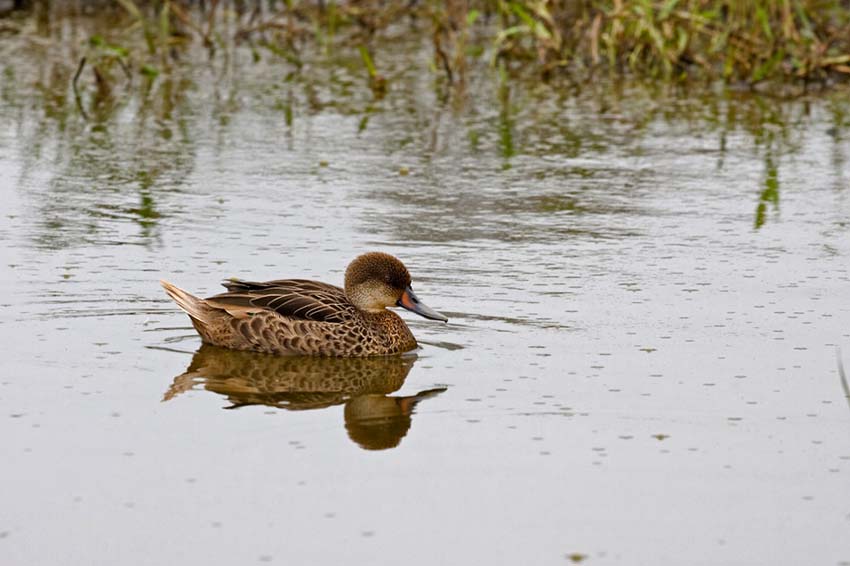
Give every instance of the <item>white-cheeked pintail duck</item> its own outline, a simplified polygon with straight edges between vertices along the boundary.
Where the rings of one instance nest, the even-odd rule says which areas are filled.
[[[228,292],[205,299],[198,298],[166,281],[160,281],[168,295],[189,315],[193,325],[205,343],[227,348],[279,355],[313,355],[354,357],[398,354],[417,348],[417,342],[402,318],[386,308],[399,306],[432,320],[447,322],[447,318],[419,301],[412,289],[410,274],[402,262],[389,254],[373,252],[358,256],[346,269],[344,289],[321,282],[298,279],[253,282],[233,279],[222,282]]]

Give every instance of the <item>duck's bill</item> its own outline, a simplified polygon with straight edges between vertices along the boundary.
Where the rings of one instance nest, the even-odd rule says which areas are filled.
[[[432,309],[420,301],[409,286],[407,287],[402,296],[398,301],[397,305],[431,320],[436,320],[444,322],[448,321],[447,317]]]

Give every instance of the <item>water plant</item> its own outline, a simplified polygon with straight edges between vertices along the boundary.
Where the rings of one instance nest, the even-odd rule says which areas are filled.
[[[376,38],[401,33],[418,34],[433,44],[433,69],[443,74],[449,84],[464,83],[469,66],[477,59],[494,65],[502,60],[510,72],[534,72],[544,79],[561,74],[578,81],[603,73],[671,80],[708,79],[754,87],[767,83],[830,85],[850,79],[850,6],[843,0],[534,0],[422,0],[413,2],[229,0],[90,0],[81,4],[124,13],[127,21],[102,34],[104,45],[123,46],[139,41],[144,47],[112,59],[151,76],[179,60],[181,48],[197,40],[212,54],[247,43],[259,59],[262,49],[302,67],[300,51],[317,47],[328,51],[351,46],[359,48],[373,89],[377,94],[386,89],[385,78],[377,74],[374,64]],[[16,3],[37,12],[42,19],[62,18],[70,13],[44,0],[32,0]]]
[[[507,1],[498,2],[503,31],[497,36],[500,56],[536,61],[541,68],[592,69],[601,65],[617,72],[630,72],[648,76],[681,79],[696,75],[755,84],[770,79],[820,81],[843,78],[850,74],[850,7],[846,2],[826,0],[745,0],[737,3],[720,0],[614,0],[585,2]]]

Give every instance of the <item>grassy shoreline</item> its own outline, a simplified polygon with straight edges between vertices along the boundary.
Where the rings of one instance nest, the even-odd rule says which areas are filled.
[[[52,41],[78,43],[69,47],[82,51],[75,74],[75,87],[87,68],[98,89],[108,90],[113,82],[138,73],[152,78],[181,64],[188,48],[202,44],[213,58],[236,48],[250,48],[255,60],[265,57],[282,58],[300,72],[308,52],[352,49],[360,52],[364,76],[378,97],[387,91],[387,79],[380,73],[388,36],[395,34],[417,34],[433,45],[433,58],[425,70],[449,84],[463,87],[473,66],[490,65],[509,77],[518,74],[549,80],[555,78],[578,82],[594,80],[600,75],[688,83],[710,82],[786,95],[850,82],[850,3],[846,0],[746,0],[739,2],[712,0],[567,0],[555,1],[457,0],[408,2],[229,0],[183,1],[161,0],[96,0],[69,5],[45,0],[15,0],[17,7],[0,18],[0,36],[37,35]],[[51,36],[48,30],[74,17],[98,18],[102,27],[86,37]]]

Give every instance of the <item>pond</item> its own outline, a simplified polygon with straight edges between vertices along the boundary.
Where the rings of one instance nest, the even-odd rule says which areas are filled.
[[[599,81],[582,85],[501,79],[494,69],[479,69],[460,93],[410,63],[430,58],[428,44],[401,34],[379,62],[389,90],[379,98],[367,86],[357,52],[315,55],[300,72],[281,60],[239,49],[210,58],[201,53],[171,73],[137,78],[99,99],[87,73],[79,109],[70,86],[76,60],[29,38],[0,42],[0,266],[2,373],[0,377],[0,440],[5,454],[0,499],[0,560],[5,564],[672,564],[850,564],[850,404],[839,361],[850,359],[850,104],[842,91],[785,101],[732,91]],[[203,296],[216,294],[222,278],[310,278],[340,285],[347,262],[370,249],[393,253],[409,266],[418,296],[451,319],[447,325],[402,313],[422,345],[412,356],[366,360],[280,359],[203,347],[187,318],[161,291],[160,278]],[[72,21],[47,32],[52,37],[87,37]]]

